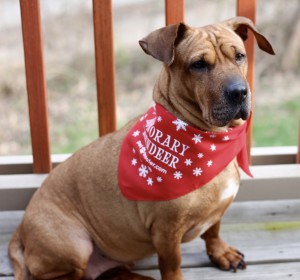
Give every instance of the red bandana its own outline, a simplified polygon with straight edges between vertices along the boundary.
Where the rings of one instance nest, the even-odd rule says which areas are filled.
[[[131,200],[137,200],[158,201],[174,199],[184,195],[206,184],[216,176],[237,156],[239,166],[250,176],[252,176],[248,165],[246,145],[246,139],[247,121],[241,126],[230,128],[225,132],[218,132],[218,133],[202,131],[191,126],[171,114],[157,103],[154,107],[150,108],[147,112],[132,128],[127,135],[122,145],[119,161],[118,178],[120,187],[122,192],[125,197]]]

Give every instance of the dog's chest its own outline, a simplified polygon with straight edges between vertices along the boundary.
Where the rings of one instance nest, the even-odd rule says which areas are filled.
[[[239,184],[235,179],[231,178],[229,178],[220,193],[220,201],[222,201],[226,200],[230,198],[232,198],[234,199],[237,193],[239,188]]]
[[[205,233],[208,229],[219,221],[231,202],[235,197],[238,191],[239,187],[239,181],[234,177],[229,177],[223,181],[220,185],[213,187],[208,186],[208,188],[202,193],[201,197],[207,197],[207,199],[199,199],[199,203],[192,206],[191,213],[194,218],[186,222],[191,225],[189,225],[183,237],[182,242],[187,242],[195,238],[200,236]]]

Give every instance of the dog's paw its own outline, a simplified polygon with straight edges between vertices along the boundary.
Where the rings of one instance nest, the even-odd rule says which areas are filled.
[[[207,253],[212,263],[216,264],[220,269],[225,270],[232,270],[237,273],[237,269],[246,269],[246,264],[244,260],[244,255],[236,249],[229,246],[220,239],[216,240],[218,241],[212,243],[207,246]]]

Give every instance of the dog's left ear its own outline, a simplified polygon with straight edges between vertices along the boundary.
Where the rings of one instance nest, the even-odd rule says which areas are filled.
[[[141,46],[145,53],[150,55],[159,60],[165,63],[169,66],[173,63],[174,59],[175,51],[175,47],[184,36],[185,32],[189,27],[183,23],[178,23],[161,28],[152,32],[146,37],[139,41],[140,46]]]
[[[245,17],[237,17],[233,18],[223,22],[223,23],[234,31],[241,37],[243,41],[247,40],[248,36],[248,29],[250,29],[253,33],[255,37],[258,44],[259,48],[268,53],[274,55],[275,53],[271,45],[267,39],[260,33],[259,33],[251,20]]]

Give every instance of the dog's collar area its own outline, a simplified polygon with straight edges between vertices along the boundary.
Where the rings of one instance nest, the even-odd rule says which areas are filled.
[[[137,200],[167,200],[179,197],[203,186],[216,176],[236,157],[241,168],[251,177],[251,173],[248,164],[246,145],[246,138],[247,122],[240,126],[230,128],[224,132],[212,132],[200,130],[175,117],[159,104],[156,104],[148,110],[132,128],[126,136],[122,145],[119,162],[118,177],[120,187],[122,192],[128,199]]]

